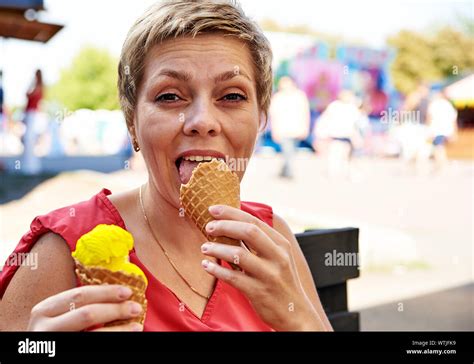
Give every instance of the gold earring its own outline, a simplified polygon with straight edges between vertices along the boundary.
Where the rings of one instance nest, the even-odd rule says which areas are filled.
[[[135,139],[133,143],[133,147],[135,151],[135,152],[139,152],[140,150],[140,148],[137,142],[136,141]]]

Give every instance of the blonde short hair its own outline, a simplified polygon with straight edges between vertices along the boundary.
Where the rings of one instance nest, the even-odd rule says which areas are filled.
[[[256,23],[247,17],[237,2],[230,0],[166,0],[153,5],[134,23],[127,36],[122,49],[118,71],[118,87],[121,106],[129,128],[133,126],[133,120],[137,99],[137,93],[143,77],[145,58],[151,47],[169,39],[188,36],[194,37],[200,34],[218,33],[237,37],[247,45],[253,61],[257,96],[260,110],[267,116],[272,90],[272,52],[268,41]]]

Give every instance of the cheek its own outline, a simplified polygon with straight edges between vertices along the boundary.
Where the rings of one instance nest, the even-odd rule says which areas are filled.
[[[167,152],[171,148],[171,144],[180,129],[178,118],[176,115],[170,115],[169,113],[157,111],[153,105],[147,105],[145,102],[141,107],[137,116],[137,135],[145,159],[153,158],[159,161],[163,158],[166,158]]]
[[[257,113],[251,115],[247,114],[245,118],[234,118],[229,121],[229,127],[226,131],[227,139],[232,146],[232,150],[234,154],[232,157],[238,159],[233,159],[230,166],[233,171],[236,172],[240,180],[244,177],[245,171],[253,152],[258,132],[259,121],[258,120]]]
[[[258,132],[258,113],[251,113],[242,118],[237,120],[235,119],[231,121],[231,129],[229,134],[229,138],[235,150],[239,155],[250,156],[253,150],[257,136]]]
[[[253,151],[255,145],[257,134],[257,129],[252,127],[253,128],[248,128],[243,130],[241,134],[240,140],[238,141],[237,142],[240,147],[241,153],[238,154],[242,154],[246,157],[250,157]]]

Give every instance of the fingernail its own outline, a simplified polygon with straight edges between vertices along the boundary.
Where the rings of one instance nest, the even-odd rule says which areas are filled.
[[[209,212],[214,215],[218,215],[222,213],[223,211],[223,207],[218,205],[214,205],[209,207]]]
[[[206,243],[204,243],[201,247],[201,251],[203,252],[207,252],[210,247],[210,244]]]
[[[202,266],[206,269],[208,268],[209,262],[208,260],[202,260]]]
[[[212,220],[212,222],[209,222],[206,226],[207,231],[212,232],[215,228],[215,224]]]
[[[138,315],[142,310],[142,306],[139,304],[135,302],[132,302],[130,305],[130,314],[134,315]]]
[[[131,325],[133,326],[131,327],[132,331],[143,331],[143,326],[141,324],[135,323]]]
[[[119,299],[123,299],[127,298],[132,295],[132,290],[130,288],[126,287],[120,287],[118,291],[118,295]]]

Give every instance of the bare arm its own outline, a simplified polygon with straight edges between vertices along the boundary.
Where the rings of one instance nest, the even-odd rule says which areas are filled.
[[[76,285],[74,271],[74,264],[68,247],[65,241],[59,235],[52,233],[47,233],[40,238],[29,254],[37,254],[37,269],[31,269],[34,267],[20,266],[9,284],[7,289],[0,303],[0,331],[10,330],[15,331],[26,330],[29,322],[31,309],[39,302],[50,296],[75,287]]]

